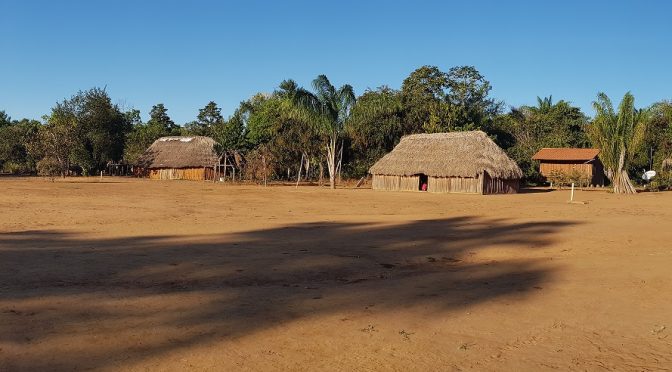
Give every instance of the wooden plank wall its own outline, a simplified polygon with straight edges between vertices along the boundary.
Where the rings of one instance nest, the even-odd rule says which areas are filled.
[[[474,193],[478,194],[482,193],[482,181],[478,178],[447,177],[428,177],[428,191],[440,193]]]
[[[485,177],[483,187],[483,194],[509,194],[518,193],[520,185],[520,180],[504,180],[495,178]]]
[[[519,180],[510,180],[492,179],[486,175],[483,177],[428,177],[428,191],[439,193],[461,193],[484,194],[500,194],[517,193],[519,189]],[[376,190],[401,191],[419,191],[419,176],[402,177],[398,176],[373,175],[372,188]]]
[[[210,168],[196,168],[174,169],[166,168],[168,169],[153,169],[149,171],[149,179],[170,180],[212,180],[214,176],[214,170]]]
[[[411,176],[407,177],[395,176],[377,175],[373,175],[372,186],[374,190],[403,191],[418,191],[419,187],[419,176]]]
[[[605,182],[604,177],[604,169],[599,161],[596,163],[560,163],[540,162],[540,172],[544,177],[548,177],[554,172],[570,173],[573,171],[577,171],[581,174],[588,176],[591,180],[591,184],[597,186],[604,185]]]
[[[593,174],[593,164],[578,164],[556,163],[543,163],[543,161],[540,165],[540,173],[544,176],[549,176],[553,172],[562,172],[566,173],[571,172],[575,170],[582,174],[589,176],[592,178]]]

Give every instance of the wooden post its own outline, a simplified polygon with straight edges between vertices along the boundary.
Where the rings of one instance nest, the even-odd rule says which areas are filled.
[[[301,174],[301,173],[303,165],[304,160],[304,156],[302,153],[302,157],[300,163],[300,167],[298,173],[296,185],[296,187],[297,189],[300,182]]]
[[[266,162],[265,157],[263,154],[262,157],[263,170],[264,184],[265,188],[267,185],[267,181],[266,166]]]
[[[574,194],[574,186],[575,186],[573,182],[571,185],[571,191],[570,202],[573,202]]]

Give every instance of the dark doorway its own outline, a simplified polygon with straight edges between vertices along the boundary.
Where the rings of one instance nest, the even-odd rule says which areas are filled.
[[[421,191],[427,191],[428,189],[428,176],[424,174],[419,174],[419,186],[418,190]]]

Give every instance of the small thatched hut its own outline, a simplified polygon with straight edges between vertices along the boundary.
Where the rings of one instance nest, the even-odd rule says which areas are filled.
[[[373,176],[373,189],[381,190],[412,191],[424,190],[433,192],[467,193],[484,194],[517,193],[523,173],[515,162],[483,132],[479,131],[429,134],[416,134],[403,137],[396,147],[371,167],[369,171]]]
[[[138,161],[137,166],[142,169],[143,173],[151,179],[159,179],[204,180],[213,180],[215,176],[215,168],[221,162],[216,150],[216,143],[212,138],[200,136],[172,136],[159,138],[148,148]]]

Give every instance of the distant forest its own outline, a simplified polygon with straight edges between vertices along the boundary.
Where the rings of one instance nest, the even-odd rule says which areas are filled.
[[[92,175],[104,170],[109,162],[133,164],[151,143],[162,136],[181,135],[209,136],[218,141],[221,151],[238,152],[252,163],[263,156],[270,179],[281,180],[295,179],[301,164],[311,164],[309,177],[316,178],[323,174],[334,183],[338,173],[344,178],[362,178],[372,164],[395,146],[407,134],[476,130],[483,130],[519,164],[528,183],[540,182],[538,166],[530,157],[542,147],[598,147],[608,175],[615,187],[621,182],[629,183],[628,173],[637,181],[644,168],[662,171],[665,160],[672,157],[672,103],[663,100],[645,108],[636,108],[633,96],[628,93],[616,108],[605,94],[597,93],[592,118],[568,101],[537,97],[534,105],[510,107],[490,96],[491,84],[476,68],[469,66],[452,67],[446,72],[434,66],[422,66],[405,78],[399,90],[383,86],[357,96],[350,84],[335,88],[324,74],[316,77],[311,87],[302,87],[292,80],[281,81],[273,93],[259,93],[241,103],[230,117],[224,118],[217,103],[210,101],[201,109],[193,121],[179,125],[170,118],[168,108],[159,102],[150,109],[148,122],[142,122],[139,109],[125,111],[115,104],[104,89],[97,88],[81,91],[57,104],[40,120],[10,118],[4,111],[0,111],[0,170],[4,173],[54,175],[82,174]],[[656,181],[668,186],[671,178],[662,176]],[[244,177],[255,179],[254,172],[242,169]]]

